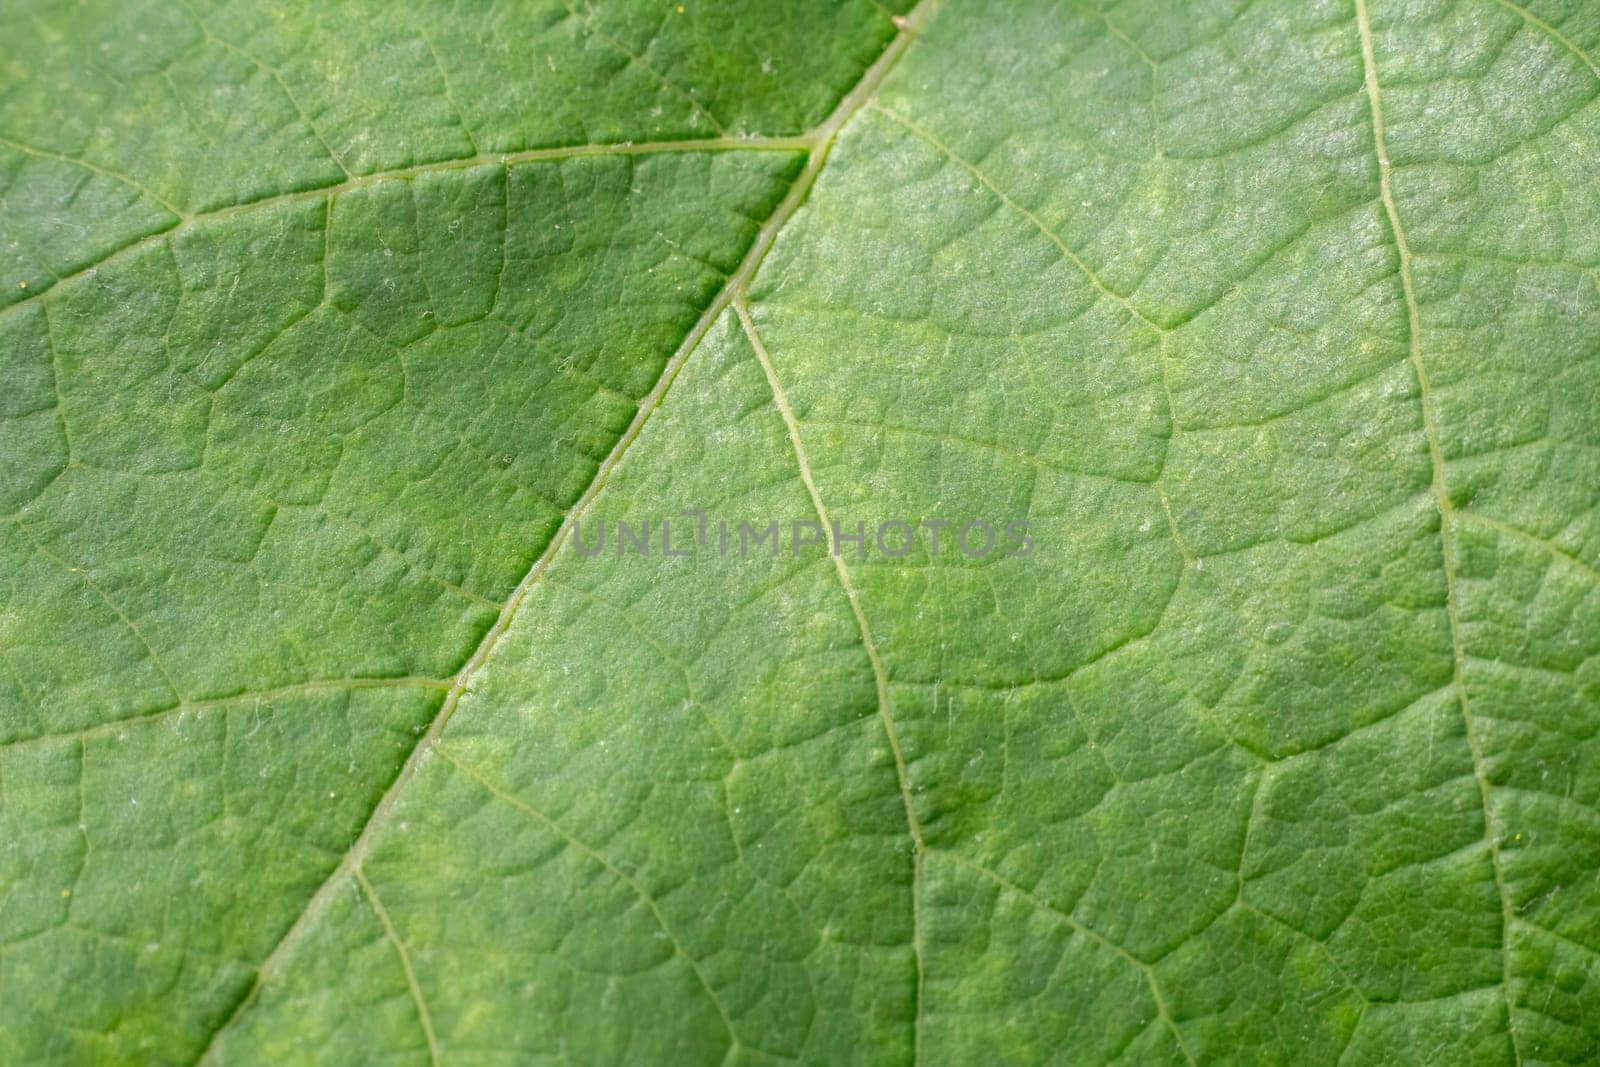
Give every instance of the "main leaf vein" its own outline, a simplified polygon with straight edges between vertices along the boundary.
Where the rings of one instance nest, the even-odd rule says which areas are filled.
[[[254,981],[225,1020],[213,1030],[195,1062],[204,1062],[218,1052],[228,1033],[255,1004],[263,986],[286,964],[294,949],[338,891],[348,875],[361,865],[398,797],[440,737],[474,678],[511,624],[532,588],[540,581],[563,542],[602,489],[663,398],[680,369],[713,324],[750,282],[779,232],[800,207],[821,170],[839,130],[865,104],[932,13],[935,0],[923,0],[850,93],[843,97],[831,115],[805,138],[761,141],[755,147],[809,149],[806,166],[756,235],[740,263],[691,328],[590,483],[571,507],[546,547],[510,595],[492,626],[454,677],[442,705],[373,810],[356,839],[257,969]],[[666,142],[651,147],[659,151],[701,151],[709,142]],[[541,159],[595,153],[545,149]],[[721,142],[725,149],[746,145],[744,138]],[[633,154],[645,146],[619,146],[613,150]],[[507,156],[483,161],[505,163]],[[354,179],[355,184],[369,184],[371,179]]]

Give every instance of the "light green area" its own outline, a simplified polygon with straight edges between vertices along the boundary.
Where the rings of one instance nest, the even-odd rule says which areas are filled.
[[[963,1063],[1582,1064],[1600,1061],[1600,16],[1594,0],[1086,2],[801,3],[0,4],[0,908],[0,1063]],[[1027,520],[1034,553],[725,557],[690,538],[685,506],[749,521]],[[651,556],[573,553],[573,528],[651,519]],[[661,556],[662,518],[687,557]]]

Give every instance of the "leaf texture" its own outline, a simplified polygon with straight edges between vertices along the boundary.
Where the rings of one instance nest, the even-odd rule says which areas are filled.
[[[1584,0],[939,3],[560,0],[521,4],[106,3],[0,4],[0,884],[0,1061],[22,1063],[1596,1063],[1600,1041],[1600,5]],[[727,554],[690,537],[683,556],[574,550],[617,522],[695,523],[683,508],[763,523],[1028,522],[1031,554],[855,550]]]

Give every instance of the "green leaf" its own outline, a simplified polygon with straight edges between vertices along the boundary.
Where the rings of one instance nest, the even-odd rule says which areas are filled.
[[[0,1060],[9,1063],[1011,1063],[1593,1063],[1600,1050],[1600,6],[1588,0],[1095,2],[575,0],[496,5],[102,0],[5,5],[0,22]],[[965,552],[962,524],[1026,522],[1032,551]],[[778,550],[723,551],[718,527],[777,523]],[[899,555],[876,542],[879,523],[951,522]],[[796,521],[866,539],[793,549]],[[618,525],[649,522],[651,552],[617,550]]]

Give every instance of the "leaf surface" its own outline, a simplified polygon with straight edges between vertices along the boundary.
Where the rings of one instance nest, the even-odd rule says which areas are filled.
[[[1588,1063],[1600,1042],[1600,8],[1586,0],[1210,4],[878,3],[152,4],[8,5],[0,70],[0,824],[0,1059],[13,1063],[554,1062]],[[732,521],[866,525],[867,550],[723,554],[683,508]],[[966,521],[1028,522],[1033,552],[971,555],[950,544]],[[948,519],[943,551],[880,552],[875,526]],[[652,521],[652,553],[578,552],[601,528]]]

